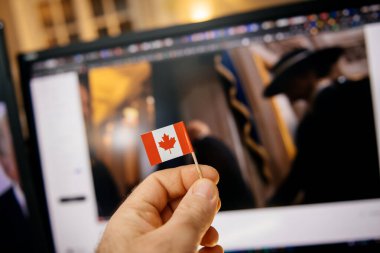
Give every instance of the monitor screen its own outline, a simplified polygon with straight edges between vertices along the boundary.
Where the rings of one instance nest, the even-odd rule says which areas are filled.
[[[380,22],[380,5],[369,1],[362,3],[348,2],[323,4],[312,2],[233,16],[203,23],[135,34],[57,49],[27,54],[20,57],[24,93],[31,132],[43,178],[46,199],[55,247],[59,252],[93,250],[109,217],[137,184],[152,172],[193,162],[187,155],[151,168],[140,139],[140,134],[180,121],[184,121],[200,163],[214,166],[220,174],[219,190],[223,207],[213,223],[220,232],[220,242],[227,251],[250,250],[370,241],[380,239],[380,190],[379,147],[380,79],[376,66],[380,66]]]

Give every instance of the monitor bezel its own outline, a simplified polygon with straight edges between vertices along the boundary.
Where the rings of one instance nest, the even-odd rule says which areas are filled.
[[[38,172],[33,174],[35,183],[34,188],[38,189],[37,193],[39,202],[43,209],[44,223],[50,224],[48,212],[46,196],[44,191],[42,170],[36,128],[32,106],[32,102],[30,86],[32,65],[37,62],[60,57],[68,56],[117,47],[121,45],[126,46],[137,43],[170,37],[177,37],[198,32],[230,26],[234,26],[251,22],[259,22],[301,15],[305,15],[327,11],[332,11],[347,8],[354,8],[379,3],[375,0],[363,0],[359,2],[355,0],[337,1],[313,0],[305,0],[304,2],[300,2],[282,5],[274,7],[261,9],[219,18],[203,22],[190,24],[172,26],[170,27],[144,31],[132,32],[113,37],[100,38],[92,42],[84,42],[76,43],[66,46],[53,48],[39,51],[24,53],[18,55],[18,60],[22,92],[29,131],[32,161],[33,165]],[[54,246],[50,226],[47,230],[49,234],[50,244]],[[314,246],[320,246],[325,244],[323,244]]]

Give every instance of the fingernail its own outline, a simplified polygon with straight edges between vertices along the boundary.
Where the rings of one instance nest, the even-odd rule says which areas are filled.
[[[212,200],[216,194],[217,193],[215,184],[209,180],[205,179],[199,179],[195,184],[193,188],[193,194],[206,198]]]

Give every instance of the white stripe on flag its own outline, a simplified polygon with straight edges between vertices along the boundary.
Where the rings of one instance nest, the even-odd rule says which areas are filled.
[[[162,162],[178,157],[182,156],[183,154],[174,128],[173,125],[168,125],[170,126],[165,127],[152,131],[152,134],[156,144],[159,154],[161,158]],[[169,136],[169,139],[173,137],[175,138],[175,142],[173,146],[173,148],[165,150],[164,148],[160,147],[159,142],[163,141],[163,137],[165,134]]]

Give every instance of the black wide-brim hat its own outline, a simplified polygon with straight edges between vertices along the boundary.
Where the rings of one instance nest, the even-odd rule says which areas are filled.
[[[344,49],[340,47],[332,47],[313,51],[303,48],[297,49],[289,53],[285,54],[271,70],[273,77],[271,82],[264,91],[264,97],[270,97],[284,92],[287,84],[291,78],[303,71],[316,68],[318,66],[330,66],[336,62],[343,53]]]

